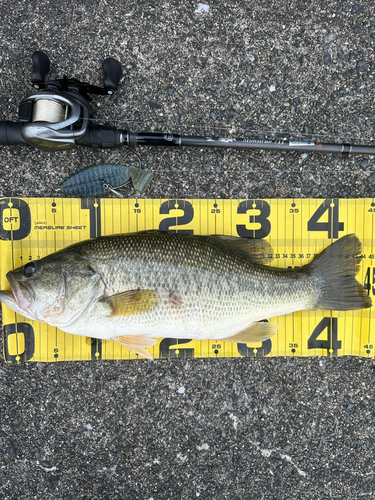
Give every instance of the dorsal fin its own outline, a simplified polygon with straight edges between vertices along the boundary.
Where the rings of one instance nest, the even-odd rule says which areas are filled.
[[[234,236],[220,235],[210,235],[214,238],[218,238],[225,241],[234,246],[238,249],[249,256],[254,263],[259,264],[269,264],[272,260],[273,248],[266,240],[262,239],[242,238]]]

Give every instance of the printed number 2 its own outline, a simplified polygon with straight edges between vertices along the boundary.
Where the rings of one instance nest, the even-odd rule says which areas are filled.
[[[188,224],[193,220],[194,216],[194,211],[193,207],[189,201],[183,200],[169,200],[162,203],[160,207],[160,214],[169,214],[173,210],[178,209],[183,210],[184,214],[182,216],[165,218],[160,222],[159,229],[161,231],[168,231],[183,234],[193,234],[193,229],[170,229],[170,227],[182,226]]]
[[[344,230],[344,223],[339,222],[339,199],[326,199],[318,208],[312,216],[308,222],[308,231],[328,231],[328,238],[338,238],[338,232]],[[328,221],[324,222],[320,221],[321,217],[328,211]]]

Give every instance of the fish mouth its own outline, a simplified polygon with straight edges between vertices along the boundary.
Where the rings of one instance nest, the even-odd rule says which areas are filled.
[[[11,273],[7,273],[7,278],[12,290],[13,296],[16,303],[20,309],[26,312],[29,308],[31,304],[34,297],[33,292],[31,288],[26,282],[21,280],[17,280]]]

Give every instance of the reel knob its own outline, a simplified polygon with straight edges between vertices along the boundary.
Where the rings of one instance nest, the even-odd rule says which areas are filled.
[[[120,63],[116,59],[112,58],[106,58],[103,62],[104,84],[104,88],[108,90],[108,94],[112,94],[117,89],[120,79],[122,75],[122,69]]]
[[[44,52],[40,51],[35,51],[32,56],[32,60],[33,64],[32,69],[32,75],[31,79],[33,86],[37,89],[39,88],[39,84],[44,82],[46,76],[49,71],[50,67],[50,61],[48,57]]]

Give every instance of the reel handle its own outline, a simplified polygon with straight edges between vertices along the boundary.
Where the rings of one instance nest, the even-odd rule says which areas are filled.
[[[32,64],[33,62],[32,71],[32,75],[31,80],[34,86],[44,82],[46,76],[49,71],[50,67],[50,61],[48,57],[44,52],[40,51],[35,51],[32,56]]]
[[[122,69],[120,63],[116,59],[112,58],[106,58],[103,62],[102,66],[104,75],[104,88],[108,89],[108,93],[111,94],[118,88],[119,82],[122,75]]]

